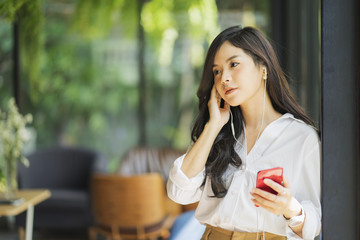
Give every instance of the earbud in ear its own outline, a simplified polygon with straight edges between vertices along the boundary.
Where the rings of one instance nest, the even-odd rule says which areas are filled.
[[[267,69],[268,68],[264,67],[264,75],[263,79],[266,80],[267,78]]]

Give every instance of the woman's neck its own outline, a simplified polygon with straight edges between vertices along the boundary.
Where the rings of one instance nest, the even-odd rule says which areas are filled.
[[[261,131],[262,130],[271,122],[277,119],[282,115],[276,111],[273,107],[271,103],[271,101],[268,95],[269,94],[266,94],[265,101],[265,110],[264,108],[263,96],[249,103],[241,105],[242,114],[244,118],[245,126],[247,130],[258,130],[262,128]],[[264,112],[264,117],[263,122],[262,124],[263,110]]]

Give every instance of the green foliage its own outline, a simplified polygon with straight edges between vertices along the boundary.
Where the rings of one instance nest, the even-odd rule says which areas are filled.
[[[18,17],[20,41],[20,50],[23,68],[25,75],[29,81],[30,85],[30,95],[33,101],[37,101],[38,91],[39,93],[39,87],[41,80],[41,76],[40,74],[43,43],[43,29],[44,17],[41,9],[42,7],[42,0],[32,0],[25,3],[18,11]]]
[[[118,18],[122,8],[125,0],[100,1],[98,0],[78,0],[76,8],[76,14],[74,15],[74,19],[73,30],[77,31],[81,34],[90,38],[99,37],[103,37],[107,35],[111,29]]]
[[[72,23],[71,16],[67,17],[52,16],[47,18],[44,29],[45,35],[45,52],[43,62],[43,67],[37,102],[28,101],[27,107],[34,115],[34,125],[37,130],[38,144],[42,146],[58,143],[69,145],[81,145],[97,149],[111,159],[118,159],[124,149],[115,146],[126,137],[128,143],[122,143],[123,148],[127,148],[136,142],[137,130],[132,125],[136,124],[136,110],[138,96],[137,85],[127,83],[119,73],[128,70],[118,66],[109,66],[96,57],[102,57],[104,52],[97,56],[95,52],[99,47],[106,46],[107,41],[93,40],[74,33],[69,30]],[[135,130],[124,130],[130,127]]]
[[[11,69],[12,63],[12,34],[11,23],[8,22],[0,18],[0,40],[1,38],[0,45],[0,97],[1,95],[0,102],[0,108],[6,106],[8,101],[11,97],[13,92],[12,93],[11,79],[12,73]]]
[[[157,0],[147,1],[142,7],[141,16],[138,15],[139,1],[131,0],[115,0],[111,1],[81,0],[66,3],[68,8],[76,10],[66,14],[45,12],[46,18],[44,20],[40,0],[32,0],[31,4],[18,9],[20,30],[22,34],[20,43],[23,50],[24,79],[23,83],[25,110],[34,113],[34,126],[37,130],[38,146],[51,145],[55,143],[82,145],[97,149],[108,157],[114,169],[122,154],[129,148],[136,144],[138,133],[138,102],[139,96],[137,64],[137,28],[140,20],[145,30],[146,106],[148,133],[151,146],[187,146],[188,142],[178,143],[184,139],[184,132],[190,132],[190,122],[195,108],[194,99],[196,88],[195,81],[199,79],[199,69],[203,62],[206,45],[218,30],[216,0]],[[47,1],[48,8],[55,0]],[[5,46],[6,42],[1,41],[0,46]],[[23,31],[31,28],[33,32]],[[186,113],[186,120],[181,116]],[[37,21],[40,25],[34,26]],[[35,71],[40,68],[40,72]]]
[[[0,5],[0,15],[4,17],[9,21],[14,21],[15,17],[16,19],[16,14],[19,9],[26,3],[32,1],[30,0],[1,0]]]
[[[217,9],[215,0],[186,0],[151,0],[143,8],[141,19],[149,41],[158,53],[160,65],[168,65],[171,59],[171,55],[175,42],[179,35],[186,35],[192,40],[195,45],[194,49],[201,49],[200,52],[204,52],[202,48],[204,40],[210,42],[218,32],[217,15]],[[194,60],[194,64],[198,65],[199,61]]]
[[[43,27],[44,17],[42,11],[42,0],[3,0],[0,4],[0,13],[9,21],[17,23],[19,28],[20,42],[20,51],[24,74],[27,78],[30,84],[30,92],[33,100],[36,100],[38,86],[40,82],[40,74],[43,39]]]

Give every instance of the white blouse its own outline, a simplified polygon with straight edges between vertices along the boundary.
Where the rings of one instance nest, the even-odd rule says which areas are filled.
[[[279,235],[285,236],[289,239],[302,239],[288,227],[283,215],[278,216],[258,207],[254,206],[250,192],[256,185],[256,176],[258,171],[275,167],[283,167],[283,174],[288,180],[292,189],[293,196],[301,203],[306,216],[303,228],[303,240],[313,239],[319,234],[321,227],[320,182],[320,143],[317,133],[312,127],[297,119],[291,114],[287,113],[267,126],[249,154],[247,154],[246,137],[243,133],[239,139],[240,144],[236,144],[236,150],[244,164],[239,168],[229,167],[225,175],[227,182],[228,192],[224,198],[208,197],[214,195],[208,177],[204,187],[200,187],[204,179],[204,170],[194,177],[189,179],[181,170],[182,164],[185,154],[175,161],[169,175],[169,179],[167,183],[167,194],[174,201],[181,204],[188,204],[200,201],[195,214],[200,223],[207,224],[232,231],[249,232],[268,232]]]

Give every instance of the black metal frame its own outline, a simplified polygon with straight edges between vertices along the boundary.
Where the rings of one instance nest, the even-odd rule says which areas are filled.
[[[321,96],[321,116],[320,122],[322,145],[322,228],[321,239],[328,240],[349,239],[360,239],[360,146],[359,131],[360,119],[359,115],[360,95],[360,4],[358,0],[321,0],[312,2],[299,0],[295,1],[274,0],[272,5],[273,25],[272,38],[284,49],[280,49],[280,59],[285,69],[289,71],[300,81],[306,81],[300,83],[301,91],[307,91],[306,108],[312,105],[319,105],[318,97]],[[292,30],[301,31],[298,27],[306,23],[306,29],[312,32],[305,41],[310,41],[310,47],[315,51],[313,40],[318,39],[314,31],[318,14],[315,10],[310,15],[313,20],[303,19],[302,15],[294,10],[308,9],[308,7],[315,2],[321,5],[321,94],[313,89],[310,89],[315,80],[303,79],[298,69],[290,66],[295,66],[301,53],[297,54],[297,49],[290,46],[299,43],[297,38],[292,37]],[[295,58],[288,57],[288,53],[294,48]],[[316,114],[318,108],[314,108],[309,111]],[[316,71],[310,76],[316,80]],[[311,50],[306,59],[313,57]]]
[[[20,112],[22,110],[20,102],[20,54],[19,35],[19,24],[15,21],[13,24],[13,90],[14,98]]]
[[[322,192],[323,226],[322,239],[329,240],[336,239],[359,239],[359,177],[359,127],[360,123],[359,118],[359,56],[359,5],[358,0],[349,0],[345,1],[335,0],[322,0],[321,14],[322,72],[322,152]]]

